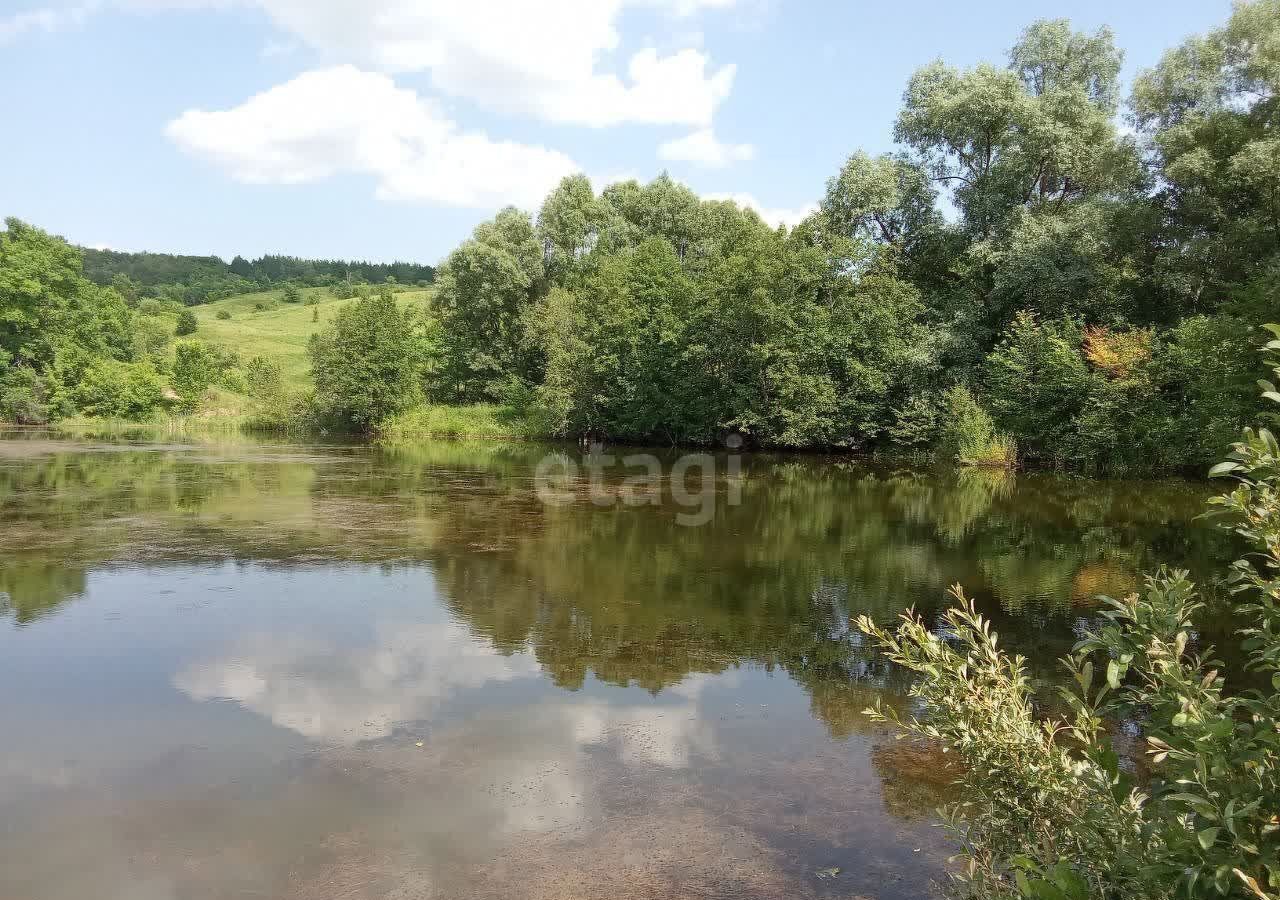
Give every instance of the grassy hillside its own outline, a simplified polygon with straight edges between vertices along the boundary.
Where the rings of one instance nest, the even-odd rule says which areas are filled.
[[[352,301],[335,299],[327,288],[302,288],[302,303],[286,303],[280,290],[244,294],[193,307],[199,326],[195,338],[234,350],[245,360],[259,355],[277,361],[290,388],[296,391],[310,385],[307,345],[310,335],[327,325],[341,308]],[[401,302],[424,302],[430,291],[424,290],[407,290],[396,295]],[[230,319],[218,319],[221,310],[230,313]],[[318,309],[318,322],[312,319]],[[313,298],[319,302],[308,305]]]
[[[328,288],[302,288],[300,303],[285,303],[282,290],[248,293],[192,307],[199,324],[195,339],[235,351],[243,364],[257,355],[279,363],[288,393],[296,395],[311,387],[307,347],[310,336],[328,325],[343,307],[355,301],[335,299]],[[389,441],[405,444],[440,438],[476,438],[494,440],[529,438],[543,434],[538,425],[508,407],[486,404],[456,407],[425,403],[390,419],[382,434]],[[160,424],[172,432],[194,429],[236,431],[256,414],[253,400],[217,385],[206,392],[197,411],[186,416],[170,417]],[[431,289],[406,289],[395,294],[401,305],[427,303]],[[102,430],[102,422],[86,421],[81,427]],[[223,311],[231,317],[218,318]]]

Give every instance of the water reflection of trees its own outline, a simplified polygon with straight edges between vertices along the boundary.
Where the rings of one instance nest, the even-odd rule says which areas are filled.
[[[858,711],[877,693],[900,698],[905,685],[846,628],[850,612],[888,620],[910,605],[934,616],[950,583],[963,581],[1012,643],[1048,676],[1098,591],[1120,592],[1161,561],[1211,573],[1229,552],[1221,535],[1189,520],[1200,511],[1205,489],[1192,483],[1128,483],[986,472],[936,473],[818,458],[751,458],[744,462],[740,506],[719,502],[711,524],[694,528],[676,527],[674,505],[601,508],[584,495],[566,507],[543,506],[534,495],[532,473],[540,447],[437,444],[406,451],[240,447],[223,450],[55,453],[0,465],[0,591],[17,621],[25,622],[84,592],[85,572],[98,565],[240,559],[287,565],[342,561],[431,563],[444,600],[459,618],[502,650],[530,646],[549,676],[568,689],[594,678],[659,690],[694,672],[714,673],[744,663],[785,671],[808,690],[815,712],[838,734],[859,727]],[[606,479],[615,487],[629,473],[617,468]]]

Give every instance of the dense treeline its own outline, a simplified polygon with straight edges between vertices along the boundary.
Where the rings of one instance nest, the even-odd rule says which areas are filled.
[[[199,324],[191,309],[176,299],[140,298],[121,291],[118,284],[99,286],[85,276],[81,250],[61,239],[11,217],[0,232],[0,423],[37,424],[76,415],[142,422],[162,411],[183,414],[195,412],[211,387],[218,386],[249,396],[264,414],[279,419],[284,395],[278,363],[258,358],[242,361],[235,350],[203,342],[197,334]],[[283,302],[302,302],[298,290],[285,287]]]
[[[359,261],[305,259],[291,256],[267,255],[252,261],[237,255],[229,264],[218,257],[126,252],[83,248],[84,274],[90,281],[102,286],[114,285],[125,297],[152,297],[177,300],[194,305],[242,293],[266,289],[286,283],[301,285],[376,284],[392,279],[401,284],[429,283],[435,279],[433,266],[406,262],[378,263]]]
[[[129,417],[152,412],[162,401],[165,384],[147,353],[148,332],[138,328],[133,311],[115,289],[99,287],[83,277],[80,252],[61,240],[12,218],[0,234],[0,420],[33,423],[76,411],[109,412]]]
[[[440,266],[433,312],[419,327],[421,384],[427,398],[446,403],[494,401],[515,405],[555,434],[594,434],[623,440],[703,443],[736,431],[761,446],[946,451],[977,463],[1022,458],[1105,471],[1198,465],[1213,459],[1251,415],[1257,324],[1277,317],[1280,207],[1280,0],[1240,4],[1226,25],[1170,51],[1137,80],[1123,109],[1118,80],[1122,57],[1109,32],[1075,33],[1065,21],[1037,21],[1022,34],[1005,64],[958,69],[937,61],[914,73],[894,130],[901,149],[878,157],[856,152],[827,184],[820,211],[787,232],[728,202],[706,202],[665,175],[646,185],[626,181],[597,192],[583,175],[566,178],[548,197],[535,218],[511,208],[484,223]],[[386,332],[401,328],[386,308]],[[321,398],[340,409],[352,398]]]

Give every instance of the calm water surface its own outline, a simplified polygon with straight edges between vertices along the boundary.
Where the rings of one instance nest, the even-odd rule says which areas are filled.
[[[594,491],[571,483],[565,504],[545,505],[535,493],[534,469],[547,448],[440,444],[406,450],[262,444],[112,444],[0,433],[0,898],[7,900],[175,900],[179,898],[319,898],[924,897],[950,852],[931,812],[944,797],[947,770],[933,754],[868,725],[859,712],[876,698],[904,707],[907,682],[848,631],[851,613],[889,621],[910,604],[935,616],[947,585],[962,581],[1043,679],[1094,614],[1093,595],[1126,591],[1158,561],[1210,574],[1232,549],[1208,525],[1193,522],[1208,491],[1192,482],[1102,483],[1044,475],[942,474],[816,457],[745,459],[740,477],[718,477],[713,520],[688,528],[660,478],[643,506],[611,502],[628,471],[612,469]]]

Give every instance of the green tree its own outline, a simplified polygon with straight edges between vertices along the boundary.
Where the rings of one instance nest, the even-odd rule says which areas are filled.
[[[171,378],[172,387],[179,396],[181,409],[186,412],[193,411],[197,407],[202,396],[221,375],[224,368],[223,360],[214,348],[197,341],[180,341],[175,344]]]
[[[62,240],[12,218],[6,220],[6,230],[0,233],[0,348],[14,364],[34,366],[39,372],[49,366],[58,351],[73,348],[123,361],[132,357],[132,317],[121,296],[112,290],[99,288],[83,277],[80,253]]]
[[[471,238],[452,252],[440,271],[433,306],[442,326],[443,358],[435,390],[441,395],[461,402],[497,398],[502,383],[511,377],[540,381],[540,355],[526,338],[526,326],[532,305],[543,285],[543,252],[528,215],[508,207],[493,220],[477,226]]]
[[[1082,352],[1083,334],[1080,327],[1069,320],[1042,322],[1026,312],[1017,314],[998,347],[987,358],[984,376],[984,391],[997,427],[1017,436],[1024,452],[1032,457],[1060,462],[1070,460],[1077,451],[1076,438],[1080,416],[1088,400],[1093,377]]]
[[[165,387],[163,378],[149,360],[138,363],[126,363],[107,358],[89,360],[70,388],[70,394],[76,405],[84,414],[136,422],[145,421],[161,406]]]
[[[46,424],[51,416],[45,382],[29,366],[0,366],[0,421],[26,425],[37,425]]]
[[[1166,225],[1160,242],[1172,242],[1180,250],[1156,257],[1157,273],[1172,302],[1185,312],[1208,312],[1229,299],[1234,289],[1257,275],[1280,250],[1280,148],[1274,130],[1275,98],[1280,89],[1280,54],[1274,37],[1280,29],[1280,2],[1273,0],[1236,3],[1228,23],[1167,52],[1157,66],[1140,74],[1133,88],[1132,109],[1160,176],[1157,197]]]
[[[195,333],[198,328],[198,323],[196,318],[194,312],[189,309],[183,309],[178,316],[175,332],[176,336],[187,336]]]
[[[828,181],[821,209],[830,227],[839,233],[854,237],[860,237],[898,247],[925,227],[936,224],[940,219],[935,207],[935,190],[927,172],[909,158],[886,154],[873,158],[860,151],[849,158],[838,175]]]
[[[587,176],[578,174],[564,178],[545,200],[538,214],[536,232],[542,245],[547,277],[560,282],[570,278],[580,270],[584,259],[596,245],[606,217],[604,205],[596,196]]]
[[[329,326],[311,337],[309,350],[317,404],[323,415],[341,426],[361,430],[372,430],[387,416],[407,407],[420,397],[423,366],[422,324],[410,312],[402,311],[391,296],[375,295],[357,300],[339,311]]]

